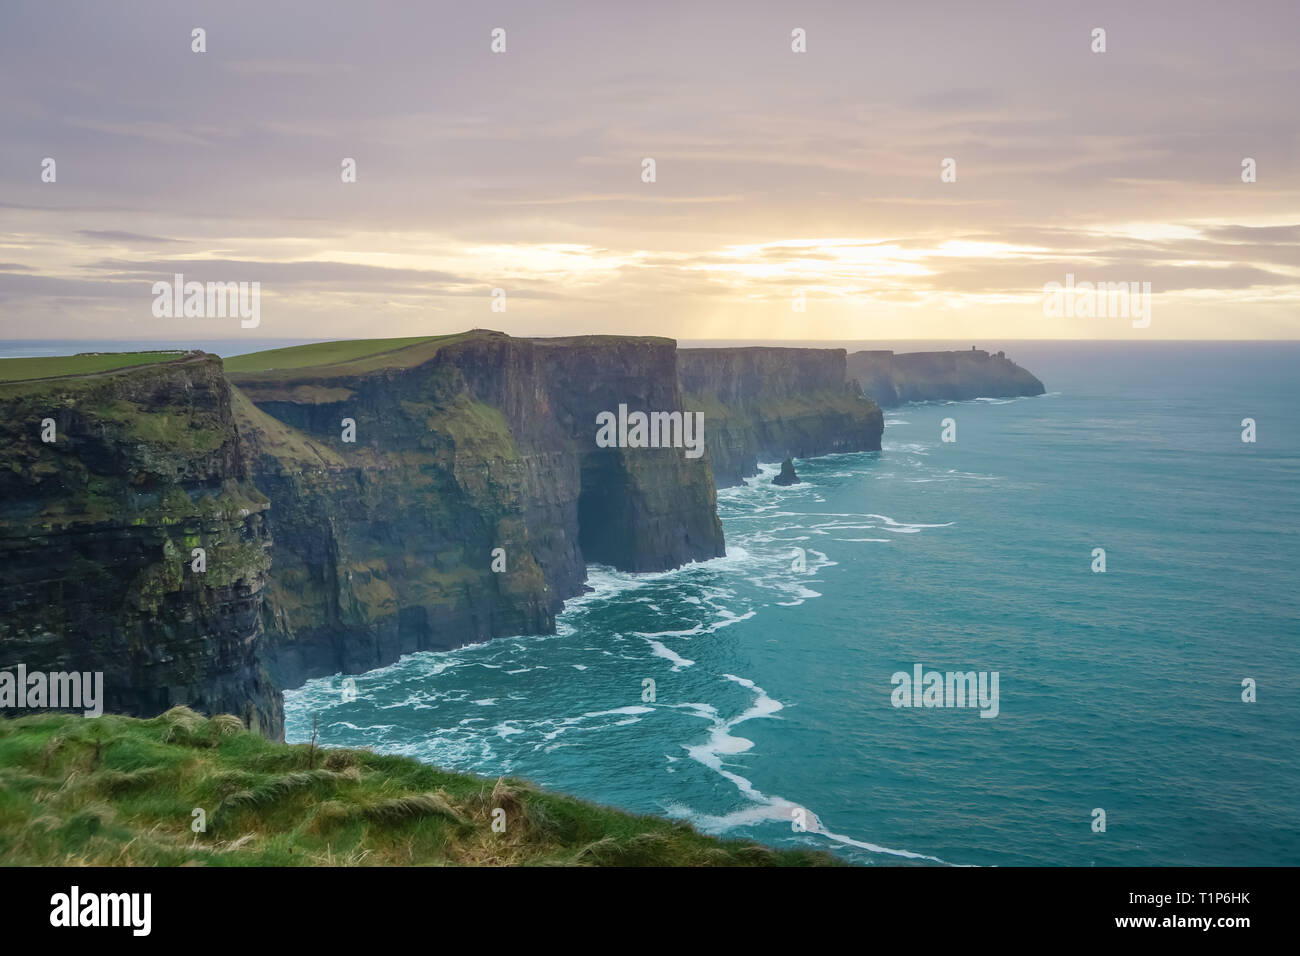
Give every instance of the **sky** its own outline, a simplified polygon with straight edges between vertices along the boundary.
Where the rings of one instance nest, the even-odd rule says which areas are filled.
[[[1300,2],[1231,2],[706,2],[208,3],[5,0],[0,7],[0,338],[167,339],[413,336],[485,327],[522,335],[617,333],[723,340],[1300,339]],[[259,325],[220,316],[156,316],[153,284],[182,273],[186,281],[259,283]],[[1125,301],[1052,309],[1046,290],[1065,283],[1125,283]],[[344,159],[355,159],[355,182],[343,182]]]

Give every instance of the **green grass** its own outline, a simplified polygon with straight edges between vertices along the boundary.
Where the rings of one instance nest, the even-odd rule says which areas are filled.
[[[61,376],[85,375],[113,371],[118,369],[175,360],[186,355],[183,351],[156,352],[90,353],[67,356],[0,359],[0,382],[20,381]]]
[[[778,851],[747,842],[720,840],[700,834],[685,823],[632,815],[539,789],[515,779],[489,779],[439,770],[408,758],[376,755],[370,752],[278,744],[244,730],[238,718],[224,714],[207,720],[183,707],[147,721],[108,714],[96,719],[53,713],[0,720],[0,863],[15,865],[836,865],[829,854],[805,850]],[[206,832],[193,832],[194,809],[206,812]],[[492,825],[495,810],[504,811],[505,832],[496,832]]]
[[[429,361],[444,346],[477,338],[507,338],[503,333],[475,329],[464,332],[424,337],[350,340],[309,344],[247,354],[224,359],[224,367],[233,382],[254,392],[257,401],[287,401],[303,403],[320,403],[342,400],[341,389],[321,388],[319,382],[355,377],[383,369],[415,367]],[[606,335],[530,339],[537,345],[569,347],[627,344],[668,344],[673,340],[649,336],[637,337]]]
[[[400,338],[362,339],[317,343],[251,353],[224,359],[224,366],[228,373],[236,374],[289,371],[307,369],[325,369],[332,375],[350,375],[385,367],[410,367],[427,360],[442,346],[471,333],[456,333],[447,335]]]

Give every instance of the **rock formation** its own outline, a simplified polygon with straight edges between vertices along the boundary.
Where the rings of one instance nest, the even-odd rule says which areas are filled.
[[[969,351],[951,351],[898,353],[886,350],[854,352],[847,357],[847,376],[858,382],[863,392],[883,407],[894,407],[907,402],[936,401],[961,401],[981,397],[1018,397],[1044,394],[1044,386],[1036,377],[1010,360],[1001,352],[991,355],[986,351],[973,349]]]
[[[782,486],[788,486],[800,483],[801,480],[796,473],[792,459],[788,457],[782,462],[780,473],[772,478],[772,484]]]
[[[589,562],[634,572],[661,571],[725,553],[714,488],[757,474],[757,461],[786,459],[778,484],[796,481],[791,458],[879,449],[884,417],[850,378],[889,384],[886,401],[1001,393],[990,386],[1043,389],[1036,379],[1000,357],[905,356],[826,349],[680,349],[668,338],[600,336],[533,340],[475,331],[441,337],[320,343],[221,360],[201,352],[110,357],[89,373],[84,360],[57,360],[75,371],[27,373],[10,363],[0,375],[0,670],[103,671],[107,710],[148,717],[180,704],[208,714],[230,712],[272,738],[283,736],[282,688],[315,676],[361,672],[423,649],[448,649],[500,635],[550,633],[564,601],[582,592]],[[597,442],[597,418],[622,408],[684,423],[687,412],[703,414],[704,448],[638,440],[635,428],[608,448]]]
[[[253,454],[255,481],[270,499],[275,562],[266,604],[267,660],[286,687],[313,676],[370,669],[415,650],[447,649],[501,635],[549,633],[563,601],[583,590],[586,563],[605,563],[625,571],[660,571],[725,553],[708,458],[688,459],[679,448],[597,448],[596,415],[622,405],[645,410],[682,411],[673,341],[665,339],[609,337],[528,341],[489,331],[437,339],[346,363],[242,371],[232,362],[241,425]],[[264,360],[269,365],[299,362],[307,348]],[[355,443],[341,441],[343,419],[355,422]]]
[[[252,485],[231,408],[231,393],[218,357],[196,353],[161,363],[95,375],[0,383],[0,671],[24,663],[29,671],[103,672],[105,710],[149,717],[181,703],[209,713],[230,712],[272,738],[283,735],[282,697],[260,663],[262,597],[270,564],[266,497]],[[205,571],[194,571],[194,549],[202,549]]]
[[[718,488],[733,485],[758,473],[757,462],[847,452],[879,450],[884,421],[880,408],[846,380],[846,352],[841,349],[753,347],[745,348],[687,348],[678,350],[678,362],[686,407],[705,412],[706,440]]]

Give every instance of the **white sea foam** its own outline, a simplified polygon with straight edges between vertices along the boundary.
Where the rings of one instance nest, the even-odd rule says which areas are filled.
[[[733,783],[741,794],[753,804],[722,815],[712,815],[694,811],[677,802],[667,807],[669,814],[687,819],[704,832],[719,834],[738,827],[772,823],[792,824],[800,810],[805,832],[821,836],[838,843],[877,853],[944,864],[943,859],[903,849],[891,848],[831,832],[813,811],[787,799],[762,793],[747,778],[724,765],[724,757],[732,757],[750,750],[754,745],[752,741],[731,733],[738,725],[749,720],[774,717],[785,705],[771,697],[751,680],[731,674],[720,675],[750,690],[755,694],[755,701],[737,717],[721,719],[715,707],[701,703],[674,705],[710,721],[709,737],[703,744],[683,745],[689,757]]]
[[[684,668],[693,666],[695,661],[684,658],[660,642],[649,638],[647,642],[655,656],[663,658],[673,663],[672,671],[677,672]]]
[[[727,556],[663,572],[635,575],[596,565],[588,568],[588,592],[567,602],[557,621],[557,636],[500,640],[444,652],[422,652],[365,675],[365,694],[385,700],[397,689],[404,701],[384,709],[452,708],[432,717],[445,726],[414,734],[410,726],[366,725],[364,719],[338,724],[382,752],[403,753],[440,765],[484,773],[503,773],[526,755],[597,746],[592,740],[642,722],[657,709],[668,708],[705,722],[705,737],[681,744],[686,760],[669,755],[667,764],[681,762],[678,773],[699,765],[726,781],[749,805],[715,817],[682,806],[678,812],[713,833],[756,824],[789,824],[797,803],[763,793],[746,774],[744,762],[757,745],[738,730],[749,720],[780,719],[783,706],[749,679],[735,674],[716,674],[715,681],[746,688],[754,698],[737,716],[722,716],[718,704],[702,702],[623,707],[559,717],[561,697],[550,692],[538,702],[549,709],[547,717],[514,708],[507,702],[526,699],[508,690],[537,680],[523,676],[548,666],[534,663],[545,653],[552,667],[586,670],[591,661],[600,661],[599,671],[652,661],[667,663],[685,686],[710,686],[709,666],[718,658],[710,643],[717,632],[754,619],[765,606],[795,607],[822,596],[817,580],[838,562],[827,551],[861,543],[906,546],[905,537],[953,525],[900,520],[883,514],[793,510],[821,500],[809,482],[792,490],[769,484],[778,466],[763,464],[759,476],[742,486],[719,491],[720,514],[727,536]],[[808,810],[806,828],[814,837],[873,852],[938,862],[937,858],[885,847],[833,832]],[[292,708],[303,714],[340,706],[336,676],[333,684],[312,682],[297,695]],[[593,615],[610,605],[633,606],[644,631],[612,632]],[[875,476],[875,456],[871,469],[832,470],[823,459],[808,469],[811,477],[837,483]],[[458,718],[472,705],[499,707],[494,719]],[[679,723],[652,721],[639,734],[662,734]],[[895,465],[910,477],[928,465],[916,459]],[[562,642],[554,653],[538,648],[539,639]],[[791,567],[795,546],[802,548],[803,570]],[[536,773],[535,765],[524,760],[525,773]],[[806,547],[809,541],[817,541],[825,550]]]
[[[633,705],[607,710],[584,713],[583,718],[590,718],[606,716],[636,715],[640,715],[654,712],[654,708],[643,706]]]

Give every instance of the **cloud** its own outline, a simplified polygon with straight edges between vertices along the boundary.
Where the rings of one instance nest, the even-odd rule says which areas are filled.
[[[1300,223],[1290,225],[1264,226],[1230,225],[1208,227],[1205,231],[1209,236],[1229,241],[1252,243],[1300,244]]]
[[[143,301],[149,301],[148,290],[134,285],[111,281],[52,276],[32,275],[0,272],[0,299],[12,296],[37,297],[72,297],[86,299],[122,299],[139,298]]]
[[[201,146],[210,147],[237,135],[233,130],[217,126],[188,124],[157,120],[121,120],[117,121],[89,118],[70,118],[65,121],[70,125],[101,133],[169,145]]]
[[[297,261],[283,262],[207,258],[199,259],[138,260],[106,259],[85,263],[84,268],[109,272],[112,279],[154,280],[169,279],[176,273],[183,273],[195,281],[258,281],[268,285],[378,285],[390,288],[406,285],[456,287],[468,285],[484,287],[485,281],[435,270],[396,268],[327,261]]]
[[[315,62],[302,60],[267,59],[265,60],[231,60],[222,63],[223,68],[233,73],[248,76],[281,77],[319,77],[355,73],[356,68],[348,64]]]
[[[1291,102],[1300,74],[1294,54],[1300,7],[1282,0],[1252,3],[1250,15],[1201,0],[1097,1],[1087,22],[1067,6],[1001,2],[946,5],[941,30],[926,5],[810,4],[800,10],[809,53],[789,51],[790,12],[777,3],[665,1],[649,11],[632,5],[501,2],[489,18],[473,5],[375,5],[346,21],[244,0],[205,7],[208,53],[190,52],[191,15],[162,0],[140,0],[125,10],[88,2],[67,18],[41,0],[9,0],[0,14],[0,150],[6,229],[0,244],[4,325],[58,334],[61,322],[99,296],[103,312],[135,315],[141,284],[170,276],[263,282],[285,331],[368,335],[377,316],[416,333],[430,323],[481,324],[486,289],[507,288],[511,330],[757,334],[790,331],[789,289],[810,288],[828,311],[802,318],[798,335],[838,334],[852,319],[907,333],[1019,328],[996,297],[1031,298],[1043,282],[1073,273],[1150,282],[1164,295],[1194,297],[1238,334],[1275,333],[1279,322],[1242,290],[1295,302],[1300,262],[1300,179]],[[1099,57],[1088,50],[1092,18],[1109,26],[1112,51]],[[509,53],[491,54],[488,30],[501,22],[509,31]],[[58,184],[40,182],[39,160],[58,158]],[[1259,182],[1240,183],[1240,159],[1258,159]],[[640,182],[641,158],[656,158],[658,182]],[[340,182],[342,158],[358,160],[358,182]],[[955,157],[958,181],[940,181],[940,162]]]
[[[77,234],[92,239],[124,243],[160,244],[183,243],[188,240],[152,236],[118,230],[79,230]]]

